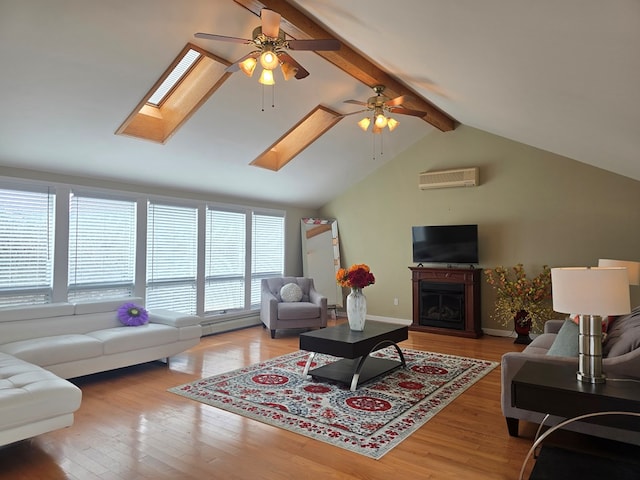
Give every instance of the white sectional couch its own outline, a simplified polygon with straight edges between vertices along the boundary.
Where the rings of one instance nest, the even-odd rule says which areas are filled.
[[[168,358],[198,344],[202,333],[199,317],[163,310],[149,311],[149,323],[139,326],[124,326],[117,318],[117,308],[128,302],[144,305],[141,298],[122,299],[72,304],[64,303],[6,308],[0,308],[0,419],[10,414],[17,421],[0,421],[0,446],[51,430],[73,424],[73,413],[80,407],[81,391],[66,379],[151,361]],[[52,403],[59,407],[49,411]]]

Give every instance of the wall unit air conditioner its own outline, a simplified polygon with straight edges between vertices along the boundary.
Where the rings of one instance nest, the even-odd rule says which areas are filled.
[[[478,167],[473,168],[455,169],[451,170],[435,171],[421,172],[419,178],[419,187],[421,190],[438,188],[455,187],[464,187],[477,186],[479,181]]]

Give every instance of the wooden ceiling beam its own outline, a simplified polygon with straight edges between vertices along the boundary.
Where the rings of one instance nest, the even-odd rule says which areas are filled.
[[[354,78],[372,88],[377,85],[385,85],[385,95],[391,98],[403,95],[409,95],[413,98],[404,105],[408,109],[423,111],[428,113],[422,119],[443,132],[454,130],[458,126],[458,122],[416,92],[404,85],[347,45],[343,40],[338,38],[343,46],[337,51],[317,51],[316,53]],[[336,37],[285,0],[233,0],[239,4],[260,17],[261,8],[266,8],[276,11],[282,16],[281,27],[286,33],[295,39],[323,39]]]

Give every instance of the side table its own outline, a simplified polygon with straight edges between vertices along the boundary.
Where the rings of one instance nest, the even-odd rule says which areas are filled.
[[[576,370],[575,366],[556,365],[552,366],[539,362],[527,361],[513,378],[511,386],[512,392],[512,406],[528,410],[569,418],[591,413],[610,411],[640,412],[640,383],[636,381],[617,381],[611,378],[602,384],[593,384],[581,382],[576,379]],[[640,418],[594,417],[586,421],[629,430],[640,431]]]

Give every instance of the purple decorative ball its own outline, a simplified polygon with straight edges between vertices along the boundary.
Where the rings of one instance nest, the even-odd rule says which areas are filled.
[[[120,322],[127,326],[139,326],[148,323],[148,311],[143,307],[137,305],[133,303],[127,303],[118,308],[117,315]]]

